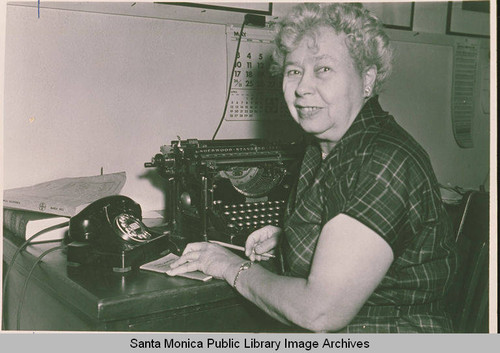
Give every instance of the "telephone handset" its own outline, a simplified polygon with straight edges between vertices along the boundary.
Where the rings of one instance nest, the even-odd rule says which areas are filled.
[[[146,227],[142,221],[142,211],[140,205],[128,197],[120,195],[106,197],[96,201],[84,208],[81,212],[70,219],[69,230],[69,236],[72,240],[81,241],[87,241],[96,245],[109,246],[120,244],[136,245],[150,240],[153,236],[152,232]]]
[[[119,195],[105,197],[90,204],[79,213],[70,219],[67,242],[69,242],[68,259],[68,265],[74,265],[102,263],[106,266],[111,266],[115,272],[126,272],[145,263],[153,260],[169,252],[180,253],[182,249],[177,246],[167,234],[156,232],[145,225],[142,221],[142,211],[140,205],[128,197]]]

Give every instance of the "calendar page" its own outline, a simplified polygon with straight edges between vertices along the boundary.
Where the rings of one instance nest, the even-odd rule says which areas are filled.
[[[462,41],[455,42],[454,55],[453,80],[452,97],[452,117],[453,131],[457,144],[463,148],[470,148],[474,147],[472,136],[473,123],[475,111],[474,101],[476,86],[475,78],[479,59],[479,42],[467,38]]]
[[[231,76],[235,57],[237,54],[237,59],[232,82],[227,82],[232,86],[225,120],[270,120],[287,119],[288,111],[283,97],[280,77],[272,76],[269,71],[273,49],[272,34],[268,29],[250,28],[244,28],[238,54],[236,51],[240,28],[231,25],[226,27],[228,75],[228,80]]]

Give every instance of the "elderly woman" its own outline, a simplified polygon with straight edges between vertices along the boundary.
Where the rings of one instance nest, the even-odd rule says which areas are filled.
[[[291,116],[314,141],[306,149],[296,187],[289,201],[283,229],[267,226],[251,234],[246,243],[246,255],[250,259],[244,259],[217,245],[203,242],[189,244],[169,275],[198,270],[225,280],[244,296],[276,319],[314,331],[371,332],[452,332],[451,322],[443,309],[442,301],[456,267],[456,261],[450,227],[441,201],[437,182],[427,155],[420,145],[380,107],[377,96],[391,69],[392,51],[380,22],[358,4],[304,4],[297,7],[281,22],[276,41],[277,47],[274,57],[277,67],[283,74],[283,91]],[[280,247],[287,273],[279,275],[269,271],[254,261],[263,259],[262,254]]]

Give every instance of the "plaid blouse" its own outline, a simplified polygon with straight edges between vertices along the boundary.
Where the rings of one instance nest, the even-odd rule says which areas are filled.
[[[286,213],[281,249],[288,275],[304,278],[308,276],[318,238],[323,227],[328,221],[340,213],[348,215],[372,229],[390,245],[394,254],[394,260],[384,278],[354,319],[343,331],[348,332],[452,332],[451,322],[440,303],[450,284],[457,265],[455,246],[448,218],[441,201],[438,185],[426,151],[381,108],[376,96],[367,102],[344,136],[323,161],[318,144],[311,144],[306,149],[295,191],[289,201]]]

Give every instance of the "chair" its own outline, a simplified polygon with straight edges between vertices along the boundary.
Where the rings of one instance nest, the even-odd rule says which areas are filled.
[[[448,299],[448,307],[454,322],[455,332],[462,333],[487,333],[489,329],[489,193],[473,191],[464,195],[460,209],[460,215],[456,237],[459,259],[459,265],[457,277],[449,292]]]

